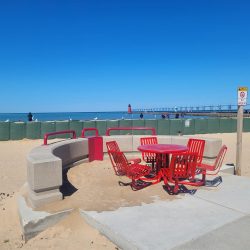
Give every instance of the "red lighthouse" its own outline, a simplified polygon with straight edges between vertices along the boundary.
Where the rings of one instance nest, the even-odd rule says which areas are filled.
[[[129,103],[128,108],[128,113],[131,114],[132,112],[131,105]]]

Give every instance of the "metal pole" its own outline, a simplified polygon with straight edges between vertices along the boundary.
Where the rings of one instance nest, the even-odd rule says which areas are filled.
[[[243,120],[243,106],[239,105],[241,106],[238,106],[237,121],[237,139],[236,156],[236,173],[237,175],[241,175],[242,173],[242,164],[241,166],[242,160],[242,138]]]

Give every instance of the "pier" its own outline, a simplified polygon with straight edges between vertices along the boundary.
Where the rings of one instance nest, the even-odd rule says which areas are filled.
[[[171,115],[180,114],[183,116],[187,115],[196,116],[200,116],[221,117],[235,117],[237,116],[237,112],[238,106],[236,105],[208,105],[206,106],[196,106],[174,107],[168,108],[170,107],[162,108],[146,108],[134,109],[133,108],[132,113],[137,114],[154,114],[158,115],[163,114],[167,114]],[[246,105],[244,108],[244,117],[250,117],[250,105]]]

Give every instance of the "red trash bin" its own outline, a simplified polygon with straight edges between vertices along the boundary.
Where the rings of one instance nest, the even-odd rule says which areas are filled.
[[[89,156],[89,162],[96,160],[98,160],[102,161],[103,159],[103,138],[100,136],[95,136],[91,137],[88,137]]]
[[[82,137],[88,138],[89,159],[89,162],[96,160],[98,160],[102,161],[103,159],[103,138],[100,136],[99,135],[98,130],[95,128],[84,128],[82,131]],[[95,136],[90,136],[86,137],[85,134],[86,131],[95,131]]]

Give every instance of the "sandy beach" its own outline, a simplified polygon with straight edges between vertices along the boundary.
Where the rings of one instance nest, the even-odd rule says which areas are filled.
[[[179,198],[170,196],[163,190],[162,185],[155,185],[134,193],[129,187],[120,187],[117,182],[120,180],[127,181],[126,177],[119,177],[114,175],[113,170],[108,158],[101,162],[83,163],[73,168],[68,171],[68,178],[71,184],[75,187],[76,191],[70,196],[65,197],[63,201],[52,204],[43,209],[50,211],[67,208],[75,208],[75,210],[67,217],[54,226],[37,235],[37,236],[25,243],[22,238],[22,234],[17,211],[17,204],[16,200],[21,188],[26,180],[26,156],[32,148],[42,144],[42,140],[25,140],[18,141],[0,141],[0,219],[1,223],[0,232],[0,249],[16,249],[20,248],[25,249],[119,249],[115,245],[93,228],[88,225],[79,215],[76,209],[81,208],[87,210],[101,211],[114,210],[122,206],[130,206],[139,205],[142,203],[150,203],[157,199],[165,200],[170,199],[177,199]],[[224,163],[236,163],[236,133],[231,134],[215,134],[197,135],[197,137],[221,138],[223,142],[228,148]],[[243,133],[243,166],[242,175],[250,177],[250,133]]]

